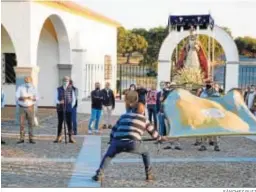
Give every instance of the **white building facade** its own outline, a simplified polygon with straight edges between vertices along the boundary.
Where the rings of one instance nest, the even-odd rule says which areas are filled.
[[[79,100],[81,101],[88,97],[93,89],[95,82],[100,82],[103,86],[106,81],[110,82],[113,89],[116,89],[117,41],[117,28],[120,24],[93,11],[71,2],[49,1],[42,1],[38,2],[34,1],[18,1],[13,2],[2,2],[1,14],[2,18],[1,23],[1,42],[2,64],[2,82],[6,97],[6,105],[15,105],[15,93],[16,87],[23,83],[24,76],[31,75],[40,95],[39,106],[55,106],[55,94],[56,88],[60,85],[62,77],[66,75],[71,76],[75,85],[79,90]]]

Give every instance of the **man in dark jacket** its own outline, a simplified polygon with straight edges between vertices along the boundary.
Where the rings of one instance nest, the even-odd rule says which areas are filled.
[[[101,90],[100,89],[100,84],[101,83],[97,82],[95,84],[95,91],[94,89],[91,93],[91,100],[92,104],[91,106],[92,108],[91,113],[91,117],[89,123],[89,129],[88,133],[91,134],[92,132],[92,125],[95,120],[94,129],[95,127],[95,133],[99,133],[99,122],[101,117],[103,102],[103,95]]]
[[[143,87],[141,85],[137,85],[137,89],[139,100],[137,101],[145,105],[146,104],[146,100],[147,90]]]
[[[104,122],[103,129],[109,128],[110,129],[112,128],[111,121],[111,117],[113,109],[114,111],[115,105],[115,97],[113,92],[110,88],[110,84],[111,83],[107,82],[104,89],[102,90],[103,100],[103,106],[104,118]]]
[[[56,100],[57,108],[56,106],[58,117],[58,124],[57,137],[54,143],[60,143],[62,139],[61,136],[62,132],[62,128],[63,122],[68,124],[67,125],[69,138],[69,142],[71,143],[75,143],[75,142],[72,137],[72,108],[74,107],[75,103],[75,94],[71,86],[70,85],[70,78],[67,76],[66,75],[63,79],[63,86],[61,86],[57,88]]]

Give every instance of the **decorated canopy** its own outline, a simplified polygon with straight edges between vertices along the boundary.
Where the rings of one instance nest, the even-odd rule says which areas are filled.
[[[173,15],[169,16],[168,25],[168,26],[172,28],[176,28],[177,26],[177,29],[179,32],[182,26],[184,30],[189,30],[191,27],[192,25],[195,29],[198,25],[200,29],[207,29],[207,28],[209,25],[212,30],[214,26],[214,20],[210,14],[206,14],[208,15]]]

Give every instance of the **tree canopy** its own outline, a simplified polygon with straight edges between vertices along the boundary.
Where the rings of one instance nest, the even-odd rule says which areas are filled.
[[[145,54],[147,50],[148,44],[144,37],[140,35],[134,33],[130,31],[126,30],[122,27],[118,29],[118,43],[117,47],[118,53],[122,54],[122,55],[127,57],[127,63],[129,63],[130,58],[133,52],[138,52],[142,54]]]

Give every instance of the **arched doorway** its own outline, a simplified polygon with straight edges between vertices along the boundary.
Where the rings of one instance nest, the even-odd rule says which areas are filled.
[[[59,73],[59,67],[58,69],[59,64],[71,64],[71,55],[70,44],[66,28],[63,21],[59,16],[55,15],[50,15],[52,16],[47,17],[42,27],[38,43],[37,52],[37,65],[39,66],[40,70],[38,78],[38,90],[40,95],[39,106],[55,106],[55,93],[56,89],[60,84],[60,80],[61,76]]]
[[[6,28],[1,24],[1,53],[2,57],[1,64],[1,74],[2,80],[1,78],[2,87],[5,93],[6,97],[6,104],[11,105],[15,105],[15,100],[16,80],[16,75],[14,69],[17,65],[16,52],[14,44]]]
[[[229,74],[238,74],[239,67],[237,66],[239,63],[239,56],[237,48],[235,43],[228,33],[226,32],[221,28],[215,25],[213,29],[213,31],[207,30],[200,30],[199,29],[198,34],[210,36],[218,41],[222,47],[225,53],[226,57],[226,64],[230,64],[226,69],[226,76],[225,78],[226,90],[228,90],[234,87],[237,87],[238,83],[238,75],[237,75],[236,79],[231,75]],[[178,31],[171,31],[166,38],[163,43],[160,50],[158,60],[158,84],[162,81],[168,81],[170,80],[171,68],[171,59],[173,52],[177,45],[180,41],[190,35],[188,31],[176,32]]]

